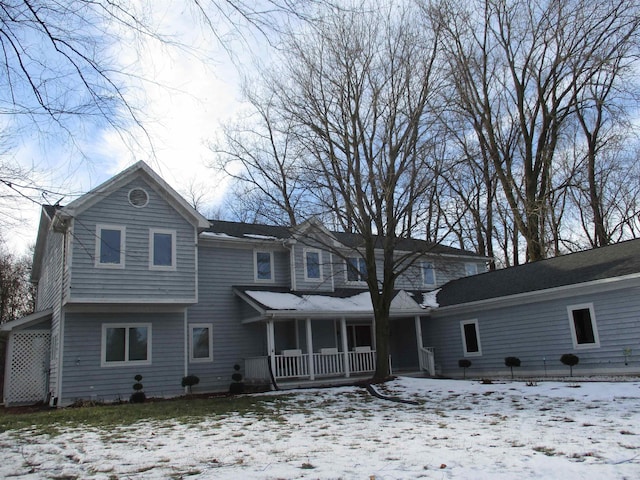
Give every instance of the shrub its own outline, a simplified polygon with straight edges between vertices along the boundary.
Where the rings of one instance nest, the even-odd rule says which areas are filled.
[[[460,359],[458,362],[459,367],[464,369],[463,372],[463,378],[466,379],[466,369],[470,367],[472,363],[470,360],[466,359]]]
[[[513,367],[520,367],[521,363],[520,359],[516,357],[506,357],[505,360],[505,365],[511,369],[511,375],[512,379],[514,378],[513,371]]]
[[[229,392],[232,394],[238,394],[244,392],[244,384],[242,381],[243,377],[240,371],[240,365],[236,364],[233,367],[235,372],[233,373],[231,377],[233,381],[230,385]]]
[[[198,384],[200,380],[196,375],[191,374],[182,378],[182,382],[181,383],[182,387],[187,387],[189,393],[192,393],[192,386],[193,386]]]
[[[573,354],[563,354],[560,358],[561,363],[570,367],[570,375],[572,378],[572,368],[579,363],[579,357]]]
[[[134,393],[130,396],[129,403],[142,403],[146,400],[146,396],[143,390],[143,386],[141,382],[143,377],[138,373],[134,378],[136,381],[133,386]]]

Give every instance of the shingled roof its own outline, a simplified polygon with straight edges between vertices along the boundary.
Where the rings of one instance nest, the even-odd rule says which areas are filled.
[[[640,272],[640,239],[635,239],[608,246],[561,256],[527,264],[454,280],[443,286],[437,296],[438,306],[443,307],[531,292],[633,274]]]
[[[279,226],[215,220],[210,220],[211,226],[206,232],[224,235],[237,238],[289,239],[295,235],[295,227]],[[481,258],[486,258],[476,253],[419,239],[401,238],[398,242],[396,250],[407,251],[421,251],[426,253],[460,255]],[[359,248],[362,244],[362,236],[358,234],[332,231],[331,233],[339,243],[349,248]],[[376,237],[376,246],[381,247],[381,237]]]

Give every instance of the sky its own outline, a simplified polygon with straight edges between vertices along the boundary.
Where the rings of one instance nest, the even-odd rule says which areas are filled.
[[[145,420],[129,425],[102,427],[60,425],[59,436],[51,436],[30,428],[0,432],[0,477],[24,480],[47,478],[77,478],[101,480],[112,478],[145,479],[189,478],[194,480],[231,479],[277,480],[281,478],[383,480],[412,479],[464,480],[561,479],[565,480],[638,478],[640,470],[640,382],[637,377],[619,381],[532,381],[498,381],[488,384],[475,380],[448,380],[400,377],[377,387],[382,393],[416,403],[397,403],[371,396],[360,386],[273,392],[255,399],[256,408],[245,413],[231,413],[181,419]],[[124,405],[98,408],[129,408]]]
[[[138,144],[112,130],[84,124],[72,135],[87,158],[82,158],[66,144],[48,139],[43,143],[37,134],[23,135],[11,153],[22,167],[38,169],[38,182],[59,194],[43,198],[43,203],[68,203],[139,160],[144,160],[166,181],[184,196],[193,185],[196,190],[205,192],[206,209],[214,208],[221,203],[228,183],[208,165],[215,159],[207,144],[219,136],[221,126],[235,120],[243,107],[241,91],[242,77],[251,68],[250,51],[262,40],[257,37],[249,40],[253,45],[231,40],[223,28],[217,29],[215,33],[224,37],[224,46],[211,32],[182,2],[163,0],[154,3],[153,20],[162,32],[189,48],[178,48],[155,42],[148,42],[140,49],[136,42],[124,42],[113,46],[113,55],[134,74],[146,80],[131,84],[126,94],[133,104],[143,105],[144,126],[153,145],[153,155],[140,130],[130,130]],[[40,207],[32,202],[21,202],[19,219],[12,227],[9,235],[3,235],[13,253],[26,253],[30,244],[35,243]]]

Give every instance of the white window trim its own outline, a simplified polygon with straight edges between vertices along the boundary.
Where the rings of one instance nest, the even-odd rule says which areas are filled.
[[[275,279],[274,278],[274,256],[273,251],[256,249],[253,256],[254,264],[254,281],[258,283],[274,283]],[[270,258],[270,279],[262,279],[258,278],[258,264],[257,257],[258,253],[262,253],[269,254]]]
[[[315,282],[323,282],[323,272],[322,255],[322,251],[318,249],[312,248],[303,248],[303,258],[304,278],[306,281]],[[317,253],[318,257],[319,277],[308,277],[307,260],[307,253]]]
[[[598,348],[600,348],[600,342],[593,303],[586,303],[584,304],[580,304],[567,306],[567,311],[573,345],[574,349],[579,350]],[[594,343],[578,344],[573,315],[574,310],[588,309],[590,314],[592,327],[594,335]]]
[[[176,253],[177,249],[176,240],[176,230],[153,228],[149,230],[149,270],[172,271],[176,271]],[[172,254],[171,265],[154,265],[155,233],[162,234],[171,235],[172,249],[171,256]]]
[[[478,322],[477,318],[472,320],[465,320],[460,322],[460,325],[462,340],[464,357],[477,357],[482,356],[482,349],[479,328]],[[478,352],[469,352],[466,343],[465,326],[470,324],[474,324],[475,328],[476,337],[478,345]]]
[[[189,359],[191,363],[209,363],[213,361],[213,323],[194,323],[189,325]],[[208,334],[208,344],[209,350],[208,357],[200,358],[195,358],[194,355],[193,332],[195,328],[207,328],[209,333]]]
[[[103,323],[102,326],[101,351],[101,367],[116,367],[127,366],[152,365],[152,323]],[[125,335],[125,356],[128,356],[129,348],[129,328],[141,328],[143,327],[147,328],[147,360],[136,360],[132,361],[127,359],[124,361],[106,361],[106,350],[107,336],[106,332],[108,328],[125,328],[127,333]]]
[[[364,263],[364,258],[358,256],[354,257],[347,257],[345,260],[345,283],[349,285],[365,285],[367,280],[349,280],[349,269],[350,265],[349,263],[349,259],[357,259],[358,263],[362,260]],[[362,273],[359,270],[359,264],[358,266],[358,275],[362,277]]]
[[[125,263],[126,227],[120,225],[102,224],[96,224],[95,249],[95,267],[99,268],[114,269],[125,269]],[[120,259],[119,263],[100,263],[101,253],[101,246],[102,230],[115,230],[120,231]]]
[[[421,263],[421,272],[420,272],[422,279],[422,285],[425,286],[433,286],[437,285],[437,279],[435,265],[433,262],[429,261],[424,261],[422,262]],[[434,279],[433,283],[426,283],[424,274],[424,270],[426,265],[431,265],[431,268],[433,272],[433,279]]]

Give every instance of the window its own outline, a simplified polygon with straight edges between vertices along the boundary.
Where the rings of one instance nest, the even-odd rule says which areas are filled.
[[[305,280],[322,280],[321,259],[321,254],[319,250],[305,250],[304,253],[305,275]]]
[[[435,285],[436,283],[435,276],[435,272],[434,265],[429,262],[422,262],[422,277],[423,285]]]
[[[96,253],[95,258],[96,262],[96,266],[107,268],[124,268],[125,227],[106,225],[97,225],[96,240]]]
[[[600,346],[593,304],[584,304],[571,306],[567,307],[570,324],[572,337],[574,348],[578,349],[583,348],[594,348]]]
[[[102,324],[102,366],[112,366],[127,364],[151,364],[151,324]]]
[[[212,324],[192,324],[189,326],[190,334],[190,362],[209,362],[213,360],[212,335]]]
[[[256,281],[273,281],[273,256],[272,252],[259,251],[255,251],[255,277]]]
[[[171,230],[152,229],[150,232],[150,268],[160,270],[174,270],[176,266],[175,231]]]
[[[474,356],[482,356],[478,327],[478,320],[471,320],[469,321],[464,321],[460,323],[462,336],[464,355],[465,357]]]
[[[478,265],[474,263],[465,263],[465,275],[468,276],[475,275],[479,273],[478,270]]]
[[[358,257],[352,257],[347,259],[346,263],[347,265],[346,271],[347,275],[347,282],[365,282],[366,280],[367,271],[366,264],[364,258]]]

